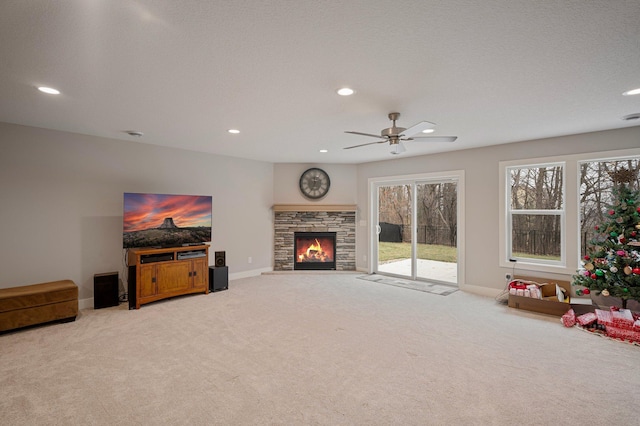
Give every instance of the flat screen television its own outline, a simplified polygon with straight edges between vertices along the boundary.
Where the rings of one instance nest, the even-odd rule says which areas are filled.
[[[123,248],[170,247],[175,247],[200,244],[211,241],[212,215],[212,196],[159,194],[137,193],[124,193],[123,234]]]

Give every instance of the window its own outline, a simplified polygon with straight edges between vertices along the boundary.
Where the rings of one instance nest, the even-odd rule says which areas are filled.
[[[565,214],[564,207],[564,163],[551,163],[550,164],[528,165],[506,168],[509,200],[507,204],[507,257],[528,262],[552,265],[564,265]]]
[[[605,214],[609,205],[614,202],[612,198],[613,180],[609,174],[621,169],[638,170],[640,165],[640,156],[631,156],[626,158],[590,160],[579,162],[579,203],[580,225],[579,233],[580,243],[580,258],[584,257],[589,242],[595,235],[595,227],[606,222]],[[640,176],[636,175],[635,181],[630,184],[631,189],[636,190],[640,189]]]
[[[621,169],[640,170],[640,148],[626,150],[501,161],[499,169],[500,193],[500,211],[499,246],[500,266],[504,268],[515,268],[525,271],[572,275],[579,269],[586,248],[594,236],[595,226],[607,222],[604,217],[612,200],[613,180],[609,173]],[[636,176],[633,189],[640,189],[640,176]]]

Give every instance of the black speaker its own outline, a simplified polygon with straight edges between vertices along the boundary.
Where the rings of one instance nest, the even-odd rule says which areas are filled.
[[[217,267],[221,267],[226,266],[225,253],[224,251],[216,251],[214,254],[214,265]]]
[[[228,266],[216,267],[209,266],[209,281],[210,291],[214,292],[228,289]]]
[[[108,272],[110,273],[94,274],[94,309],[100,309],[119,305],[119,281],[118,272]]]

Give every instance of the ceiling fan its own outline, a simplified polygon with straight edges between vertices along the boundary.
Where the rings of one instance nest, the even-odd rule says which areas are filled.
[[[374,137],[382,140],[346,147],[343,149],[350,149],[368,145],[377,144],[388,142],[392,148],[391,154],[400,154],[406,150],[401,141],[421,140],[425,140],[433,142],[452,142],[456,140],[458,136],[414,136],[425,130],[434,128],[436,124],[425,121],[420,122],[409,128],[396,127],[396,121],[401,114],[397,112],[392,112],[387,115],[392,122],[392,126],[381,131],[380,135],[351,131],[346,131],[345,133]]]

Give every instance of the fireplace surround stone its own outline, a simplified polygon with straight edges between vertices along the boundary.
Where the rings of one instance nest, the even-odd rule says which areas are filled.
[[[355,205],[273,205],[274,215],[274,271],[294,271],[294,232],[336,232],[336,271],[355,271],[355,235],[356,229],[355,218],[356,212]]]

